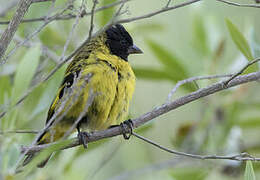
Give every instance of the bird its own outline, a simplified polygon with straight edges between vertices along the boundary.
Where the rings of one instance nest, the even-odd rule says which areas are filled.
[[[115,24],[96,37],[92,38],[89,42],[84,45],[79,52],[75,55],[65,71],[65,76],[49,109],[46,121],[44,132],[39,135],[36,140],[37,145],[47,144],[59,140],[72,128],[74,133],[77,129],[79,139],[86,147],[85,134],[82,130],[90,132],[107,129],[112,126],[122,123],[128,117],[128,111],[135,87],[136,77],[127,58],[131,54],[142,54],[142,50],[135,45],[132,38],[125,28],[120,24]],[[29,154],[23,162],[23,166],[29,163],[36,154]],[[45,166],[51,156],[37,165],[41,168]],[[88,103],[89,105],[86,112],[84,112]]]

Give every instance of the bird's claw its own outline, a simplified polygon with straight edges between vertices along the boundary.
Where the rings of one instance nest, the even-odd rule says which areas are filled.
[[[133,128],[133,123],[131,119],[130,119],[128,120],[127,120],[121,123],[120,125],[122,134],[123,134],[124,139],[128,140],[128,138],[129,140],[132,134]]]
[[[88,147],[88,143],[89,133],[85,132],[79,132],[78,135],[79,143],[82,144],[85,149],[89,148]]]

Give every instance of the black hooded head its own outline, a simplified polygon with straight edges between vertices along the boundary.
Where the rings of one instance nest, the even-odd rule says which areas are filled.
[[[132,38],[122,25],[118,24],[116,24],[106,30],[107,39],[105,43],[109,48],[111,53],[120,57],[126,61],[128,60],[128,56],[129,54],[133,54],[142,53],[142,52],[138,47],[133,44],[133,42]]]

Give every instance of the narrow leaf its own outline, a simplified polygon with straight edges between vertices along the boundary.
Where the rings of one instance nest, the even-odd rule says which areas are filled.
[[[135,75],[139,78],[141,78],[151,80],[167,80],[176,83],[181,79],[175,75],[176,74],[165,70],[160,70],[152,68],[134,68]],[[196,89],[194,85],[190,83],[183,86],[186,90],[191,91],[195,90]]]
[[[249,118],[234,121],[234,123],[235,123],[241,127],[244,128],[253,128],[260,127],[260,117],[258,116],[254,116],[256,117],[247,117]]]
[[[172,77],[168,74],[163,71],[151,68],[134,68],[135,75],[139,78],[154,80],[169,80],[173,81],[173,77]]]
[[[210,45],[208,43],[208,38],[206,32],[205,26],[203,21],[203,17],[199,16],[196,16],[193,22],[192,43],[194,47],[201,55],[205,56],[209,54],[210,52],[210,48],[209,50]]]
[[[16,72],[14,79],[14,83],[12,95],[12,102],[16,102],[18,99],[28,88],[35,73],[38,66],[39,61],[40,57],[40,46],[36,46],[32,48],[28,50],[28,51],[21,60]]]
[[[158,61],[166,67],[164,68],[166,68],[173,73],[178,76],[178,79],[184,79],[188,77],[188,72],[186,71],[186,67],[184,67],[180,62],[182,61],[177,57],[171,52],[171,53],[164,49],[162,46],[151,40],[146,40],[147,43],[150,48],[157,58]]]
[[[237,47],[240,51],[249,61],[254,59],[247,41],[243,35],[233,23],[228,19],[226,19],[226,24],[228,28],[230,34],[233,41],[236,45]]]
[[[256,180],[256,178],[254,172],[253,166],[251,161],[247,161],[246,163],[246,167],[244,176],[244,180]]]
[[[251,49],[252,47],[252,52],[254,57],[260,57],[260,37],[258,37],[259,35],[255,29],[252,29],[250,33],[250,42],[249,40],[250,44]]]

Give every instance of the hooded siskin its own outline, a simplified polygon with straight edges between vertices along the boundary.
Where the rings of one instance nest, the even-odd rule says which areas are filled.
[[[129,106],[135,87],[135,76],[131,67],[128,61],[129,54],[142,53],[142,52],[138,47],[134,45],[131,37],[122,25],[118,24],[109,28],[101,35],[93,39],[87,44],[82,49],[79,53],[77,53],[67,68],[64,79],[58,91],[56,96],[51,105],[47,115],[46,125],[51,125],[50,129],[41,135],[37,140],[38,144],[44,144],[56,141],[63,137],[68,130],[72,127],[77,127],[79,131],[83,128],[89,131],[102,130],[106,129],[112,125],[116,125],[126,120],[128,113]],[[93,100],[87,110],[83,115],[79,122],[75,125],[78,118],[87,109],[85,108],[91,94]],[[31,161],[31,160],[34,155],[28,155],[24,162],[24,165]],[[38,165],[38,167],[43,167],[47,162],[49,158],[47,160]]]

